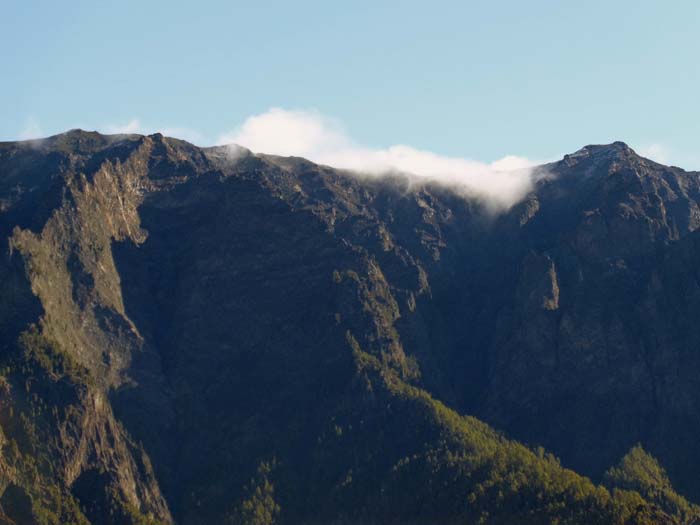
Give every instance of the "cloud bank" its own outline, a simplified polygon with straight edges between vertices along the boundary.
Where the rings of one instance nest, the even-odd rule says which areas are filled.
[[[248,118],[230,133],[222,134],[215,143],[219,145],[240,145],[257,153],[303,157],[317,163],[352,171],[360,175],[375,176],[399,173],[406,174],[416,181],[431,180],[440,182],[468,195],[481,198],[497,208],[507,208],[519,200],[530,190],[536,176],[532,168],[539,163],[523,157],[510,155],[489,163],[466,158],[446,156],[400,144],[382,148],[366,147],[351,139],[338,121],[314,111],[273,108],[265,112]],[[133,118],[124,122],[103,125],[98,127],[101,132],[109,134],[148,134],[159,132],[167,136],[183,139],[196,144],[209,144],[213,142],[194,129],[186,127],[154,127],[144,125],[140,119]],[[42,135],[41,128],[36,120],[28,118],[21,138],[35,138]],[[78,126],[86,130],[90,127]]]
[[[400,172],[417,177],[435,180],[458,188],[468,194],[482,198],[499,207],[507,207],[519,200],[531,188],[533,181],[533,168],[537,163],[526,158],[510,155],[491,163],[486,163],[464,158],[444,156],[400,144],[381,149],[369,148],[358,144],[348,137],[338,122],[315,112],[274,108],[264,113],[250,117],[237,129],[220,137],[217,144],[238,144],[256,152],[286,156],[297,156],[306,158],[317,163],[350,170],[363,174],[376,175]]]

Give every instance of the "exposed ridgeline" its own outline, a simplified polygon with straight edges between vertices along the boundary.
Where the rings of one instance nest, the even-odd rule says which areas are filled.
[[[591,146],[541,169],[547,173],[523,202],[497,216],[481,203],[436,185],[412,183],[404,176],[363,179],[300,159],[257,155],[237,148],[201,148],[159,135],[104,135],[73,131],[41,141],[0,143],[0,234],[6,241],[0,265],[0,524],[406,523],[577,524],[691,523],[700,518],[699,510],[672,489],[698,499],[700,377],[698,311],[700,304],[699,176],[642,159],[625,145]]]

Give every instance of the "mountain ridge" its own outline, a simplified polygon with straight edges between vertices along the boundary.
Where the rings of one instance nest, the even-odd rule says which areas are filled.
[[[202,148],[157,134],[110,137],[75,130],[35,144],[0,143],[0,230],[10,245],[0,267],[3,285],[0,321],[5,390],[0,404],[5,482],[0,502],[9,524],[28,512],[46,524],[61,512],[77,523],[208,522],[255,523],[487,522],[600,523],[692,522],[697,508],[673,495],[657,502],[646,484],[615,475],[625,486],[598,486],[566,469],[537,446],[552,450],[567,465],[597,481],[639,442],[658,459],[685,495],[698,497],[693,466],[700,463],[692,443],[698,425],[694,373],[700,364],[692,351],[700,336],[693,328],[693,306],[700,297],[695,270],[700,194],[698,174],[649,162],[622,143],[582,148],[593,153],[544,165],[551,176],[540,179],[523,201],[495,216],[483,204],[433,182],[414,186],[406,177],[359,178],[303,159],[276,160],[239,149],[231,157],[227,147]],[[498,434],[532,444],[532,451]],[[651,464],[643,454],[634,454],[634,461]],[[31,458],[43,458],[34,474]],[[75,415],[92,431],[81,431]]]

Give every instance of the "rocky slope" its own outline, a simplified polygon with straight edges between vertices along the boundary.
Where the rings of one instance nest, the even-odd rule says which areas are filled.
[[[700,204],[700,175],[639,158],[627,145],[590,146],[540,169],[545,174],[525,200],[503,213],[435,184],[416,184],[404,177],[363,179],[300,159],[256,155],[239,148],[202,148],[161,136],[106,136],[76,130],[41,141],[0,144],[0,234],[7,240],[0,264],[0,429],[0,523],[554,523],[691,523],[700,513],[672,488],[699,499],[697,435],[700,403],[697,317]]]

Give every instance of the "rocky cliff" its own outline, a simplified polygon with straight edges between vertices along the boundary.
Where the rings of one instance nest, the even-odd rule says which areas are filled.
[[[257,155],[236,147],[201,148],[164,136],[108,136],[76,130],[43,140],[0,144],[0,233],[6,241],[0,264],[0,451],[0,522],[11,523],[691,523],[700,513],[684,496],[699,499],[697,434],[700,402],[697,315],[700,208],[700,175],[644,160],[622,143],[585,148],[539,170],[538,183],[523,201],[503,213],[442,186],[402,177],[364,178],[299,159]]]

